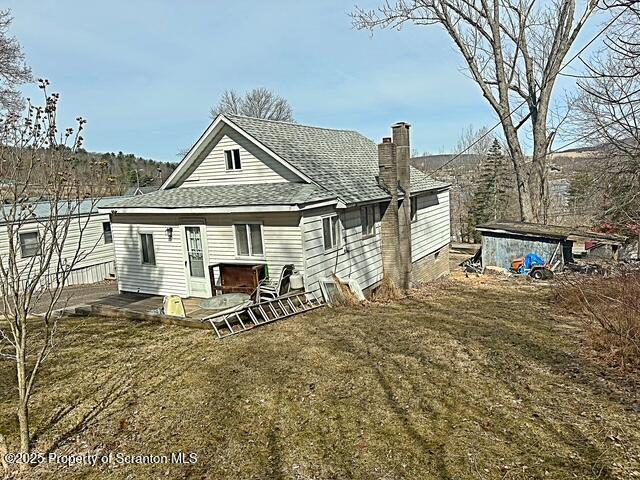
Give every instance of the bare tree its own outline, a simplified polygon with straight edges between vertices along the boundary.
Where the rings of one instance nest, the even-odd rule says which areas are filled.
[[[95,249],[95,243],[83,242],[83,236],[105,183],[100,177],[106,166],[98,163],[88,172],[77,173],[76,153],[83,143],[82,132],[86,120],[78,117],[76,129],[68,128],[59,133],[56,121],[58,94],[47,92],[48,81],[39,79],[39,85],[44,93],[44,106],[35,106],[28,102],[24,114],[12,113],[4,117],[0,123],[0,178],[7,179],[0,189],[0,223],[5,244],[0,254],[0,295],[2,320],[0,324],[0,355],[15,362],[18,393],[17,414],[19,423],[21,452],[30,451],[29,403],[42,365],[54,347],[57,320],[53,312],[61,297],[71,271]]]
[[[15,112],[19,110],[23,105],[22,97],[16,89],[17,85],[32,81],[31,70],[24,62],[24,56],[21,47],[16,38],[8,35],[9,28],[13,19],[12,18],[9,10],[0,10],[0,110]]]
[[[544,221],[544,202],[547,186],[547,171],[546,156],[554,133],[549,131],[547,120],[553,89],[565,58],[579,33],[597,7],[598,0],[589,0],[579,13],[576,0],[555,0],[551,2],[537,2],[533,0],[398,0],[394,2],[388,1],[376,10],[356,9],[352,16],[354,25],[359,29],[398,28],[407,23],[419,25],[441,25],[464,58],[469,73],[500,120],[513,166],[517,184],[520,216],[523,221]],[[525,158],[520,129],[527,124],[533,138],[533,154],[530,162]]]
[[[238,94],[235,90],[226,90],[223,94],[217,106],[211,110],[211,117],[214,118],[219,114],[226,113],[236,114],[259,118],[292,122],[294,121],[292,108],[286,99],[277,95],[265,88],[256,88],[242,95]]]
[[[601,145],[602,155],[600,166],[591,186],[592,194],[586,197],[601,196],[602,220],[608,220],[623,224],[640,224],[640,4],[630,1],[612,1],[608,6],[622,6],[626,9],[617,19],[612,30],[606,37],[604,48],[596,54],[586,63],[588,71],[584,78],[577,82],[582,92],[575,102],[576,110],[573,120],[579,131],[589,133],[589,142]]]

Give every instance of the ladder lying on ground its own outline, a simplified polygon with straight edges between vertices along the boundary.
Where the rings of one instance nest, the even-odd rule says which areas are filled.
[[[272,299],[257,303],[241,305],[230,311],[219,312],[201,320],[210,323],[219,339],[240,333],[262,325],[316,309],[324,305],[323,301],[316,296],[314,292],[308,293],[303,292],[288,294]]]

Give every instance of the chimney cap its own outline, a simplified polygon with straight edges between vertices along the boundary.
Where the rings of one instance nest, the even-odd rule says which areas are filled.
[[[397,122],[390,127],[393,128],[397,128],[401,127],[410,128],[411,125],[409,123],[405,122]]]
[[[392,141],[391,137],[383,137],[382,142],[383,143],[392,143]]]

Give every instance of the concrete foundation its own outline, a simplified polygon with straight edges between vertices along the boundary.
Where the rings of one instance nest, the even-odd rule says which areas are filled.
[[[449,245],[446,245],[437,251],[427,255],[413,262],[412,267],[413,285],[430,282],[442,277],[449,275],[450,271],[449,256]]]

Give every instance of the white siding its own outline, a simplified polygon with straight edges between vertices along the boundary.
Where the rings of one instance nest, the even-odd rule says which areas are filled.
[[[184,175],[185,179],[181,186],[185,187],[192,186],[242,184],[276,183],[301,181],[298,177],[280,163],[236,133],[227,129],[212,140],[208,151],[200,162],[196,162],[191,172]],[[231,150],[240,149],[241,170],[226,170],[225,150]]]
[[[318,280],[329,276],[335,272],[342,280],[356,279],[363,289],[370,287],[382,279],[382,264],[380,234],[380,211],[376,205],[375,235],[363,239],[360,211],[360,207],[340,211],[339,216],[342,222],[343,232],[342,245],[339,249],[324,251],[322,224],[322,216],[336,211],[329,209],[320,209],[311,211],[303,216],[303,231],[305,258],[305,282],[308,291],[317,291],[319,287]]]
[[[114,257],[114,244],[104,244],[103,233],[103,222],[109,222],[109,214],[75,218],[71,220],[60,258],[55,254],[50,261],[49,278],[54,276],[60,262],[70,262],[77,257],[77,262],[67,284],[93,283],[104,279],[114,273],[113,265]],[[7,227],[3,224],[0,228],[0,254],[3,258],[8,254],[9,248]],[[18,233],[23,233],[39,231],[42,239],[46,241],[43,232],[43,226],[35,222],[31,222],[23,225]],[[18,267],[25,275],[29,265],[36,261],[34,257],[22,259],[18,258]],[[16,242],[19,257],[21,255],[19,239],[18,235]],[[49,246],[43,244],[42,249],[46,250]],[[101,276],[104,271],[107,275]]]
[[[270,277],[277,278],[284,264],[293,263],[298,270],[303,270],[303,262],[302,241],[298,214],[284,213],[270,213],[259,215],[244,214],[207,216],[207,235],[210,263],[218,263],[230,261],[237,262],[245,261],[249,263],[265,261],[268,266]],[[262,222],[264,257],[240,257],[236,255],[234,231],[234,224],[245,222]]]
[[[271,277],[277,277],[283,265],[291,262],[301,271],[303,267],[302,238],[299,223],[299,215],[294,213],[271,213],[266,214],[204,215],[190,218],[173,215],[118,215],[114,221],[113,228],[120,290],[161,295],[173,294],[187,296],[188,292],[183,245],[183,233],[181,225],[204,224],[206,229],[208,252],[208,266],[223,262],[267,263]],[[263,222],[263,242],[265,254],[263,257],[238,257],[235,252],[234,223]],[[156,266],[142,265],[139,233],[153,233],[156,259]],[[166,234],[166,228],[173,226],[173,239],[169,241]],[[216,281],[219,274],[216,270]]]
[[[412,261],[416,261],[450,243],[450,221],[449,198],[449,190],[443,192],[423,194],[417,197],[418,207],[417,220],[412,223],[411,231],[412,233]]]
[[[113,219],[112,228],[116,257],[119,290],[123,291],[163,295],[173,294],[187,297],[187,288],[184,264],[185,259],[183,253],[183,233],[174,216],[149,216],[142,220],[130,215],[118,215]],[[140,233],[151,233],[153,236],[156,265],[142,264],[142,258],[140,240]],[[173,227],[172,240],[168,238],[166,231],[167,227]]]

